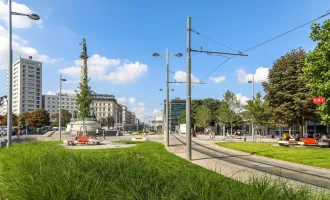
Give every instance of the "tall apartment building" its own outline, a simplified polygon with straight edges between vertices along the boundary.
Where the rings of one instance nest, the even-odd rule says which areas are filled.
[[[29,59],[20,58],[14,62],[13,67],[13,113],[18,115],[24,112],[32,112],[42,107],[42,63],[37,61],[32,60],[32,56],[30,56]]]
[[[0,98],[0,115],[3,116],[7,113],[7,108],[8,110],[7,103],[7,96],[3,96],[1,97]]]

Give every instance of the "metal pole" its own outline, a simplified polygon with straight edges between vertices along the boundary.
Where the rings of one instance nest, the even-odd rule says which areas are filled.
[[[26,126],[26,137],[27,135],[27,130],[28,132],[27,125],[28,127],[28,122],[27,119],[25,124]]]
[[[59,105],[59,126],[60,138],[60,142],[61,140],[61,102],[62,104],[61,96],[62,82],[62,74],[60,74],[60,91],[59,98],[60,96]]]
[[[252,75],[252,100],[254,103],[254,75]],[[254,126],[254,125],[252,122],[251,127],[252,141],[255,142]]]
[[[169,58],[168,49],[166,49],[166,137],[165,135],[166,143],[166,147],[169,147]]]
[[[7,147],[10,147],[12,142],[12,64],[12,23],[11,4],[11,0],[8,0],[9,21],[8,29],[9,37],[9,54],[8,73],[8,98],[7,107],[8,105],[7,112]]]
[[[191,42],[191,37],[190,39],[191,33],[191,19],[189,16],[187,19],[187,61],[186,72],[187,78],[186,89],[186,159],[191,160],[192,157],[191,152],[191,105],[191,59],[190,54],[191,50],[190,46]]]

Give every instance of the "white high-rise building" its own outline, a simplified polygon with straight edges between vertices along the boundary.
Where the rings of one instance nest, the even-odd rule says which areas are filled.
[[[20,58],[14,62],[13,67],[13,113],[18,115],[24,112],[32,112],[37,109],[42,108],[42,63],[37,61],[32,60],[32,56],[29,56],[29,59]]]

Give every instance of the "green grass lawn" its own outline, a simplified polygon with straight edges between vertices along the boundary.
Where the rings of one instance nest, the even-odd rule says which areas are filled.
[[[312,147],[304,148],[298,148],[278,146],[271,146],[276,143],[262,143],[258,142],[254,143],[250,142],[222,142],[217,144],[221,146],[228,148],[255,154],[258,155],[282,160],[314,166],[326,168],[330,168],[330,149],[326,148],[310,148]]]
[[[190,163],[166,151],[162,144],[151,142],[138,142],[135,147],[120,149],[82,150],[69,150],[59,146],[57,142],[31,142],[20,144],[15,144],[10,148],[0,148],[0,199],[18,200],[39,199],[55,200],[67,199],[72,200],[95,199],[99,200],[108,199],[121,199],[125,200],[136,199],[176,199],[181,200],[203,199],[207,200],[216,199],[262,200],[283,199],[317,199],[307,188],[291,189],[282,183],[266,180],[253,180],[248,184],[244,184],[222,176],[216,173]],[[318,199],[329,199],[324,196]]]

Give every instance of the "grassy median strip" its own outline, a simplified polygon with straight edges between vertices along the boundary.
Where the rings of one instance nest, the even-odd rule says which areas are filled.
[[[272,146],[276,143],[258,142],[254,143],[250,142],[219,142],[218,145],[221,146],[232,149],[249,153],[252,153],[258,155],[277,159],[287,161],[308,165],[313,166],[326,168],[330,168],[330,148],[309,147],[303,148],[305,147],[294,147]]]
[[[11,148],[0,148],[0,197],[11,200],[45,199],[49,200],[54,199],[58,200],[65,199],[95,199],[99,200],[108,199],[144,199],[206,199],[241,199],[248,200],[297,199],[301,200],[308,199],[327,199],[325,196],[317,196],[305,188],[291,189],[282,183],[266,180],[254,180],[247,184],[238,182],[188,162],[168,152],[162,144],[151,142],[138,142],[135,147],[120,149],[78,150],[69,150],[62,147],[57,142],[30,142],[21,144],[16,144]]]

